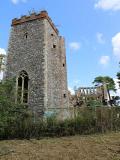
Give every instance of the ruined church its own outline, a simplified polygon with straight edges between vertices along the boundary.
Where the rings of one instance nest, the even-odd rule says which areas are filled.
[[[16,85],[15,102],[25,104],[29,106],[33,112],[37,113],[40,116],[46,113],[51,112],[60,112],[61,117],[62,116],[67,113],[69,107],[69,103],[67,83],[66,59],[65,45],[64,38],[59,35],[59,32],[46,11],[41,11],[39,14],[33,13],[28,16],[23,16],[19,19],[16,18],[12,20],[11,31],[10,35],[8,48],[6,69],[5,78],[16,78]]]

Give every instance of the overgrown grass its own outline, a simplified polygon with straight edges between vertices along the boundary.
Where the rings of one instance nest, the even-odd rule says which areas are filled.
[[[13,88],[14,84],[13,81],[7,81],[3,83],[0,83],[0,139],[12,139],[17,138],[22,139],[39,138],[48,136],[51,137],[69,136],[77,134],[86,134],[99,133],[103,133],[109,131],[115,131],[120,130],[120,107],[116,107],[110,108],[106,107],[96,107],[98,108],[91,107],[87,107],[76,110],[77,115],[73,118],[62,121],[58,120],[55,115],[47,118],[48,119],[39,119],[38,117],[36,121],[34,121],[34,116],[32,112],[25,106],[17,104],[15,104],[13,98],[14,92]]]
[[[97,160],[120,160],[120,133],[118,132],[116,133],[111,133],[95,135],[79,136],[62,137],[58,138],[43,138],[39,140],[33,139],[29,140],[8,140],[0,141],[0,160],[47,160]]]
[[[72,119],[67,119],[63,121],[59,121],[55,116],[47,118],[46,120],[39,119],[35,122],[33,121],[33,117],[31,113],[27,111],[27,112],[20,113],[19,117],[18,115],[9,119],[9,115],[7,121],[2,121],[2,126],[0,130],[0,139],[12,139],[16,138],[25,139],[36,138],[38,139],[42,137],[52,137],[69,136],[79,134],[85,134],[104,133],[110,131],[119,131],[120,129],[120,118],[116,118],[114,114],[117,112],[114,113],[112,117],[114,119],[108,119],[108,117],[104,117],[104,115],[100,120],[99,114],[95,116],[96,112],[94,112],[90,109],[88,108],[83,112],[82,112]],[[118,110],[117,107],[116,110]],[[102,111],[103,113],[103,108]]]

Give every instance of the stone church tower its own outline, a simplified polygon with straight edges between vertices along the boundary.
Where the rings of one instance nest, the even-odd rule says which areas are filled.
[[[6,78],[16,77],[16,102],[27,104],[33,111],[39,115],[43,115],[44,113],[55,112],[60,112],[61,116],[66,115],[68,107],[68,94],[67,81],[66,62],[66,58],[64,38],[60,36],[58,31],[46,11],[42,11],[38,14],[34,13],[28,16],[23,16],[19,19],[13,19],[12,24],[11,32],[9,41],[7,61],[6,70],[6,75],[5,73]]]

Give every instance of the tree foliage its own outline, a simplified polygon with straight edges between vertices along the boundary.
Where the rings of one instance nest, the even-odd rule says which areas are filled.
[[[118,72],[117,75],[118,80],[120,80],[120,72]]]
[[[116,90],[115,87],[115,83],[113,79],[114,78],[112,78],[108,76],[99,76],[95,78],[93,82],[95,85],[103,85],[105,82],[107,84],[108,90],[116,91],[114,90]]]
[[[15,98],[14,94],[15,92],[14,88],[15,84],[15,82],[12,78],[12,80],[7,80],[3,82],[0,82],[0,137],[9,138],[8,135],[11,137],[11,135],[15,135],[16,131],[17,133],[17,127],[15,126],[19,126],[21,125],[20,122],[24,121],[27,116],[28,118],[28,114],[29,114],[27,109],[26,106],[24,106],[20,104],[16,104],[15,102]]]

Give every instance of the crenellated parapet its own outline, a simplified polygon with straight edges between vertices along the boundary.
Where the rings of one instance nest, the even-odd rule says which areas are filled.
[[[24,15],[23,17],[22,15],[20,19],[16,18],[15,17],[12,21],[12,26],[18,25],[28,22],[33,21],[39,19],[47,19],[50,24],[56,33],[59,34],[59,31],[58,30],[52,21],[47,12],[48,11],[41,11],[41,12],[37,14],[38,13],[32,13],[28,16]]]

